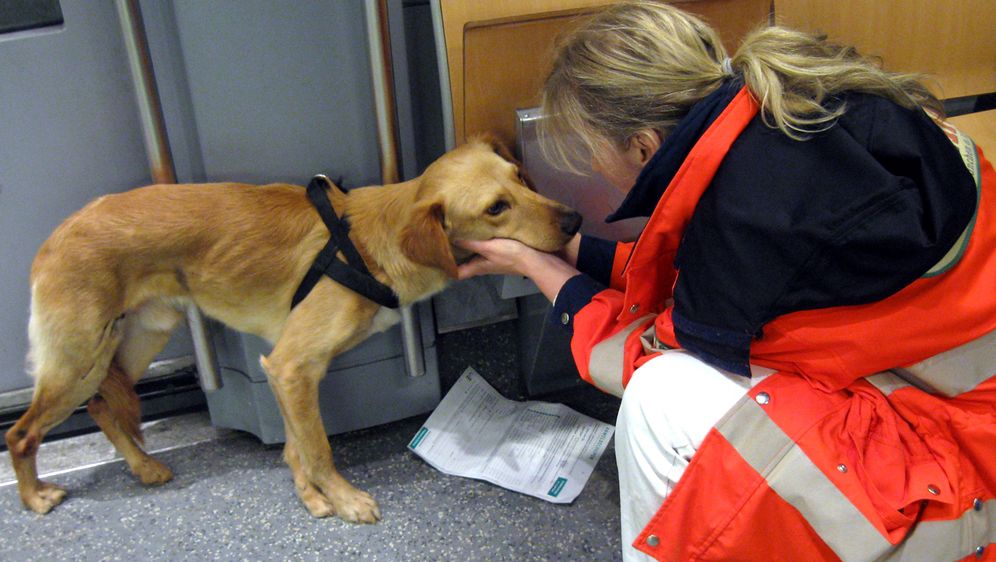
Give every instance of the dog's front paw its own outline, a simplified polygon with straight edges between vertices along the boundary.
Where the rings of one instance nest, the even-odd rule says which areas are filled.
[[[39,514],[46,514],[53,508],[64,500],[66,496],[66,490],[56,485],[46,482],[40,482],[33,490],[22,492],[21,496],[23,504],[33,511]]]
[[[322,518],[330,516],[336,513],[335,507],[330,500],[309,484],[297,490],[299,497],[312,516],[318,518]]]
[[[132,468],[132,472],[138,477],[143,484],[148,485],[160,485],[170,481],[173,477],[172,471],[164,464],[150,457],[147,457],[138,464]]]
[[[337,515],[346,522],[375,524],[381,517],[379,507],[371,495],[363,491],[351,487],[350,489],[335,494],[333,501]]]

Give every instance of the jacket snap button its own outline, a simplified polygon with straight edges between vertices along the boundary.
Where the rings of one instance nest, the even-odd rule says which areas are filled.
[[[659,544],[659,538],[655,535],[649,535],[645,541],[647,545],[653,547],[657,547]]]
[[[640,305],[638,304],[634,304],[629,308],[629,312],[634,314],[638,312]]]
[[[569,314],[565,312],[566,313],[562,313],[560,319],[562,324],[565,325],[569,324],[570,320],[570,318]]]
[[[837,470],[842,473],[846,473],[848,470],[846,465],[844,464],[840,464],[837,466]]]
[[[757,403],[761,405],[767,405],[770,401],[770,396],[767,392],[762,392],[757,394],[755,399]]]
[[[985,547],[983,546],[978,546],[975,551],[975,556],[980,559],[983,555],[985,551]]]
[[[973,501],[973,509],[976,511],[981,511],[983,507],[983,503],[981,499],[982,498],[975,498]]]
[[[940,491],[936,486],[932,485],[928,485],[927,489],[929,493],[936,496],[936,495],[940,495]]]

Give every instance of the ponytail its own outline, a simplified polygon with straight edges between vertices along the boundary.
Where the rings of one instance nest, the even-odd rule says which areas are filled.
[[[543,88],[542,111],[548,117],[540,122],[541,147],[549,160],[569,170],[579,171],[578,162],[607,148],[624,149],[633,134],[648,127],[666,136],[694,104],[716,90],[731,74],[740,77],[761,107],[764,123],[797,140],[830,127],[846,109],[841,93],[860,92],[881,96],[907,108],[924,107],[942,114],[941,104],[920,82],[920,75],[885,72],[875,61],[862,57],[852,48],[833,45],[822,37],[779,27],[763,27],[747,35],[730,61],[716,31],[694,16],[662,2],[636,0],[608,7],[559,40],[555,50],[553,66]]]
[[[823,37],[780,27],[765,27],[748,34],[732,59],[732,67],[741,74],[745,83],[763,110],[761,115],[767,125],[780,130],[791,138],[802,140],[809,134],[829,128],[847,109],[838,97],[845,92],[859,92],[880,96],[906,108],[924,107],[941,114],[943,109],[939,101],[921,84],[919,75],[885,72],[874,60],[863,57],[853,48],[831,44]]]

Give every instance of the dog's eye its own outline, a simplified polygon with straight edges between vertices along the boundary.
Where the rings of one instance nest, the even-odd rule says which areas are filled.
[[[499,215],[509,209],[510,206],[509,203],[503,200],[499,200],[492,205],[486,210],[487,214],[491,216],[495,216]]]

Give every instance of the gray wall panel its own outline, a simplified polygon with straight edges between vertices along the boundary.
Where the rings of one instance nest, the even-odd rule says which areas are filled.
[[[377,183],[379,170],[361,2],[275,2],[264,0],[219,1],[177,0],[173,2],[176,28],[203,165],[203,180],[232,180],[260,183],[274,181],[305,183],[312,174],[322,171],[343,176],[349,186]],[[169,127],[184,126],[167,115]]]
[[[149,182],[149,174],[116,13],[112,2],[62,2],[65,22],[61,29],[42,29],[0,36],[0,241],[0,288],[0,393],[31,386],[31,380],[24,372],[24,359],[27,349],[26,329],[29,305],[28,273],[36,250],[57,224],[92,198]]]

